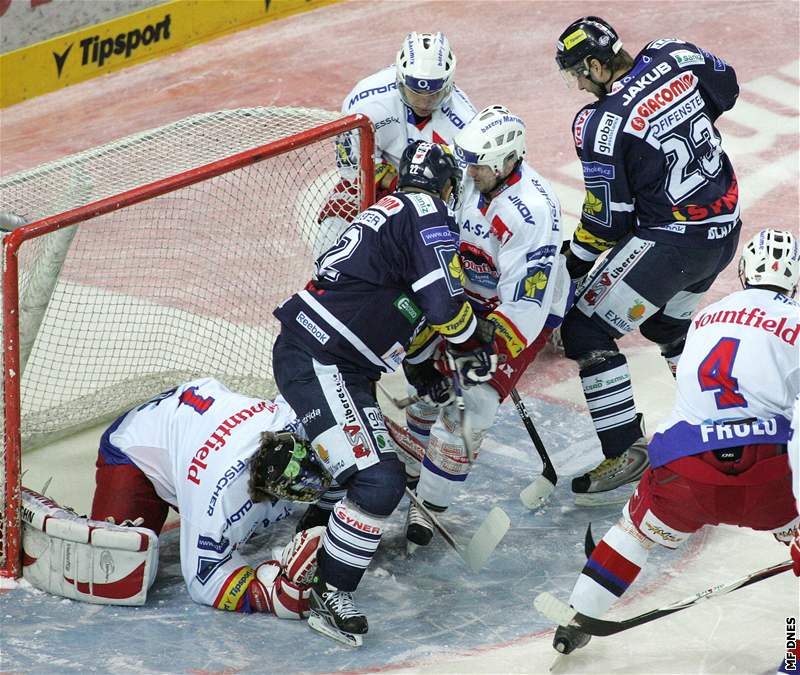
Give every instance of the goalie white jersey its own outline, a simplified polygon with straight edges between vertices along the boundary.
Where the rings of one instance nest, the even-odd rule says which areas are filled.
[[[800,304],[784,295],[758,288],[749,288],[732,294],[700,311],[693,319],[677,372],[677,395],[675,408],[668,419],[659,427],[650,445],[650,462],[657,467],[679,457],[716,449],[756,443],[786,443],[789,439],[793,406],[800,389]]]
[[[505,188],[489,202],[476,188],[473,180],[466,180],[457,219],[460,229],[459,251],[465,278],[462,282],[468,297],[493,315],[499,330],[514,357],[535,340],[543,328],[559,326],[571,299],[571,284],[560,249],[562,241],[560,207],[556,194],[547,182],[531,167],[524,162],[507,180]]]
[[[161,395],[126,414],[107,430],[101,441],[101,454],[112,460],[125,456],[140,468],[154,485],[158,495],[178,510],[181,517],[180,545],[182,573],[193,601],[223,609],[248,611],[245,589],[254,576],[253,570],[236,550],[255,532],[291,514],[291,504],[282,501],[253,503],[248,494],[249,460],[259,446],[261,433],[265,431],[296,430],[298,423],[290,405],[280,396],[273,402],[234,393],[215,379],[207,378],[189,382]]]
[[[358,82],[342,103],[342,112],[346,114],[362,113],[372,120],[375,131],[375,163],[390,163],[398,170],[403,150],[414,140],[423,140],[452,146],[454,136],[475,114],[475,109],[465,94],[455,85],[448,100],[428,118],[417,124],[411,110],[403,102],[397,90],[396,79],[396,67],[392,65]],[[358,162],[357,145],[350,142],[348,135],[339,138],[337,149],[337,159],[342,177],[353,182],[357,177]]]

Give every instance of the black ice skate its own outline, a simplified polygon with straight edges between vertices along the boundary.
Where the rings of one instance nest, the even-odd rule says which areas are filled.
[[[332,639],[348,646],[355,647],[361,646],[363,641],[362,635],[368,633],[368,624],[366,616],[357,610],[353,602],[351,593],[339,590],[323,581],[319,576],[315,576],[311,589],[309,602],[310,606],[310,614],[307,622],[311,628]]]
[[[583,647],[590,641],[592,635],[581,632],[578,628],[571,626],[558,626],[555,633],[553,644],[554,649],[564,655],[568,655],[576,649]]]
[[[432,523],[419,507],[411,501],[409,507],[406,525],[407,553],[411,554],[420,546],[427,546],[432,539],[434,532],[434,527]],[[422,501],[426,508],[433,512],[438,513],[444,512],[445,508],[431,505],[428,502]]]

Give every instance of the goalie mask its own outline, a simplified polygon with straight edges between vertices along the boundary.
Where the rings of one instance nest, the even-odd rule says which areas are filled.
[[[449,182],[452,187],[452,193],[449,206],[453,209],[457,208],[459,199],[462,177],[462,172],[452,151],[445,145],[418,140],[411,143],[405,149],[401,158],[397,185],[398,189],[410,187],[420,189],[432,194],[441,196]]]
[[[407,35],[396,57],[397,85],[398,92],[403,102],[421,116],[427,116],[444,104],[452,92],[456,62],[448,41],[443,33],[420,33],[412,32]]]
[[[271,499],[281,499],[298,502],[314,502],[330,487],[331,478],[313,451],[309,443],[290,432],[273,433],[265,431],[261,437],[261,446],[250,461],[250,478],[249,485],[251,499],[255,502]]]
[[[764,229],[757,234],[745,244],[739,263],[739,277],[743,287],[754,286],[770,286],[780,288],[793,298],[800,275],[800,256],[797,239],[790,232],[772,229]]]

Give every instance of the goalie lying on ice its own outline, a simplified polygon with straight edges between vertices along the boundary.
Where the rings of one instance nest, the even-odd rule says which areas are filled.
[[[281,397],[271,401],[251,398],[232,392],[212,378],[187,382],[122,415],[102,435],[97,462],[96,489],[90,519],[83,518],[30,490],[23,490],[23,575],[32,585],[61,596],[101,604],[142,605],[155,578],[158,561],[158,538],[170,506],[181,514],[180,553],[182,573],[193,601],[230,611],[274,613],[281,618],[299,619],[307,615],[309,586],[316,570],[316,555],[324,528],[314,528],[298,533],[284,548],[281,561],[267,560],[253,568],[236,550],[254,534],[291,514],[291,501],[314,501],[330,484],[331,478],[317,462],[306,441],[292,431],[299,427],[293,411]]]

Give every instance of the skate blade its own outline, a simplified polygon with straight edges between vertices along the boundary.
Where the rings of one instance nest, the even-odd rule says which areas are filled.
[[[343,645],[354,648],[362,646],[363,642],[363,636],[358,634],[354,634],[343,631],[331,625],[322,617],[312,610],[308,620],[308,624],[312,629],[329,638]]]
[[[558,653],[552,662],[549,668],[549,672],[554,673],[562,672],[565,670],[568,663],[568,656],[560,653]]]
[[[623,504],[627,502],[633,494],[638,481],[623,485],[612,490],[592,493],[575,493],[575,498],[574,503],[578,506],[599,506]]]

